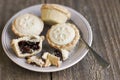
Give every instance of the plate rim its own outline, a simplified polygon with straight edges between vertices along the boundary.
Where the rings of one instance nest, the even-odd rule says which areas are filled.
[[[88,50],[84,51],[84,55],[80,56],[82,57],[78,59],[73,63],[71,64],[66,66],[66,67],[58,69],[52,70],[53,71],[49,70],[50,71],[43,70],[45,71],[41,70],[36,70],[29,68],[25,67],[14,61],[8,54],[8,53],[5,48],[3,43],[4,43],[3,39],[4,37],[3,33],[4,34],[7,27],[5,27],[9,25],[11,20],[15,17],[15,15],[27,9],[38,6],[41,6],[43,4],[36,4],[38,5],[33,5],[23,9],[15,13],[6,23],[2,31],[1,39],[2,45],[2,47],[5,53],[9,58],[11,61],[12,59],[12,63],[13,62],[23,68],[31,71],[40,72],[54,72],[63,70],[73,66],[74,65],[80,61],[85,57],[89,50],[87,49]],[[90,46],[92,45],[93,37],[92,29],[89,23],[85,17],[79,12],[75,10],[70,7],[62,5],[60,5],[66,7],[72,10],[72,11],[80,16],[82,21],[84,22],[87,27],[89,35],[88,33],[89,40],[88,43]],[[61,4],[56,4],[59,5]]]

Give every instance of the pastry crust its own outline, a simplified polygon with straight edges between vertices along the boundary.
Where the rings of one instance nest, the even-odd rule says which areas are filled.
[[[65,23],[69,18],[70,20],[71,15],[69,11],[65,8],[59,5],[55,4],[43,4],[41,8],[41,19],[47,23],[51,25],[54,24],[61,23]]]
[[[55,48],[60,50],[63,49],[70,51],[70,50],[74,48],[80,38],[79,30],[77,28],[74,24],[68,23],[64,23],[66,24],[73,28],[75,32],[75,36],[73,40],[71,42],[64,45],[59,45],[53,42],[50,38],[49,33],[50,35],[50,30],[57,25],[59,24],[57,24],[52,26],[48,31],[46,35],[46,38],[48,42],[50,45],[51,46]],[[63,27],[64,27],[64,26],[63,25]]]
[[[17,17],[14,21],[12,25],[12,30],[16,35],[21,36],[35,35],[39,35],[43,30],[43,27],[44,25],[42,20],[36,16],[32,14],[27,13],[22,15],[21,15]]]
[[[47,56],[50,61],[52,65],[54,65],[58,67],[60,67],[60,66],[62,62],[61,63],[60,58],[55,56],[51,54],[47,54],[49,55]]]
[[[38,56],[30,56],[32,57],[28,57],[26,61],[27,61],[28,64],[32,64],[33,63],[41,67],[43,67],[45,63],[42,59],[37,57]]]
[[[44,58],[41,58],[36,56],[30,56],[30,57],[27,57],[26,61],[27,61],[27,63],[32,64],[33,63],[41,67],[48,67],[52,65],[59,67],[61,65],[62,61],[60,61],[60,58],[53,55],[51,53],[47,52],[44,53],[43,56],[46,56],[45,60]],[[44,60],[43,59],[44,59]]]
[[[42,58],[46,60],[45,66],[48,66],[53,65],[59,67],[61,65],[62,61],[60,61],[60,58],[48,52],[45,52],[42,57]]]
[[[71,15],[69,11],[65,8],[59,5],[55,4],[43,4],[42,7],[42,9],[54,9],[58,11],[59,11],[64,14],[69,18],[71,17]]]
[[[66,50],[62,49],[59,51],[61,51],[63,60],[64,62],[67,58],[68,59],[70,52]]]
[[[11,42],[11,46],[15,52],[18,57],[26,57],[34,55],[38,53],[42,50],[42,43],[44,39],[44,36],[28,36],[26,37],[22,37],[17,39],[13,39]],[[22,53],[19,46],[18,47],[18,42],[20,42],[21,41],[28,41],[35,42],[39,42],[38,47],[39,45],[39,49],[37,50],[35,50],[30,53]]]

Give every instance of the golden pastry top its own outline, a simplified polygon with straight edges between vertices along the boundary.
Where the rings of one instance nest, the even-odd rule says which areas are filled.
[[[62,23],[64,24],[59,24],[52,26],[52,27],[49,33],[49,37],[53,43],[54,42],[56,44],[60,45],[64,45],[69,43],[72,42],[75,36],[75,32],[74,28],[70,27],[72,26],[67,23]]]
[[[22,15],[21,15],[16,18],[12,26],[12,30],[16,33],[19,33],[19,36],[28,35],[38,35],[42,32],[43,28],[43,24],[44,25],[42,20],[36,16],[32,14],[27,13]]]
[[[69,11],[65,8],[59,5],[55,4],[43,4],[42,7],[42,9],[54,9],[59,11],[63,13],[69,18],[71,17],[71,15]]]

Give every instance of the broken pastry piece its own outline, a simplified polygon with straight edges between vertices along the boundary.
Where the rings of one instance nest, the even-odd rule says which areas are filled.
[[[56,66],[59,67],[60,66],[63,60],[66,60],[68,58],[69,55],[69,52],[65,50],[61,50],[61,53],[58,53],[58,52],[56,54],[52,54],[48,52],[44,52],[41,58],[37,57],[37,56],[32,56],[27,58],[27,63],[32,64],[33,63],[41,67],[49,67],[49,66],[53,65],[53,66]],[[57,54],[60,54],[60,55]],[[60,56],[60,55],[62,55]],[[62,59],[62,60],[61,59]]]
[[[60,59],[60,60],[65,61],[67,59],[68,59],[70,52],[64,49],[58,50],[57,49],[54,51],[54,55],[61,58]]]
[[[28,64],[32,64],[42,67],[47,67],[51,65],[51,62],[47,59],[45,60],[39,57],[35,56],[30,56],[32,57],[27,57],[26,60]]]
[[[61,65],[62,61],[60,61],[60,58],[55,56],[51,54],[48,54],[47,58],[50,60],[51,64],[56,66],[59,67]]]
[[[36,56],[32,56],[27,58],[27,63],[31,64],[35,64],[41,67],[46,63],[41,59]]]
[[[50,52],[45,52],[42,57],[43,59],[47,60],[48,59],[50,61],[51,65],[54,65],[58,67],[61,65],[62,61],[60,61],[60,58],[54,55],[49,53]]]
[[[32,64],[33,63],[41,67],[48,67],[52,65],[59,67],[62,61],[60,61],[60,58],[49,53],[50,52],[45,52],[42,57],[43,58],[40,58],[36,56],[32,56],[27,58],[27,63]]]
[[[22,37],[17,39],[13,39],[11,42],[11,45],[13,49],[18,57],[26,57],[31,56],[38,53],[42,50],[42,43],[44,39],[44,36],[25,36],[27,37]]]
[[[51,63],[49,59],[46,59],[45,62],[44,67],[48,67],[51,66]]]
[[[49,60],[47,61],[46,62],[47,67],[49,65],[50,67],[50,63],[52,65],[54,65],[58,67],[61,65],[62,61],[66,60],[66,58],[67,60],[69,56],[69,52],[66,50],[62,49],[59,51],[60,50],[55,50],[54,54],[48,53],[50,52],[45,52],[42,56],[42,58],[45,60]]]
[[[69,59],[68,58],[70,53],[66,50],[62,49],[59,51],[61,51],[63,60]]]

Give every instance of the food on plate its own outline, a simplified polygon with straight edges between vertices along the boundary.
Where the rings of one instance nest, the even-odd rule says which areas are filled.
[[[33,56],[27,57],[27,61],[26,59],[27,63],[32,64],[39,65],[37,66],[44,67],[48,67],[52,65],[55,66],[59,67],[62,62],[61,60],[60,62],[60,58],[48,52],[44,52],[46,53],[43,53],[42,58],[41,58],[37,56]]]
[[[48,60],[49,60],[50,64],[58,67],[61,65],[62,61],[60,61],[60,58],[48,52],[45,52],[42,57],[43,59]]]
[[[63,60],[64,60],[68,59],[70,52],[66,50],[62,49],[59,51],[61,51]]]
[[[44,24],[42,20],[38,17],[37,16],[32,14],[26,13],[27,14],[22,14],[17,17],[13,22],[12,26],[12,30],[16,35],[21,36],[35,35],[39,35],[43,30]]]
[[[46,59],[45,62],[44,67],[48,67],[51,66],[51,63],[49,59]]]
[[[74,24],[66,22],[69,18],[70,20],[71,15],[70,13],[66,8],[56,4],[43,4],[41,8],[41,19],[35,15],[28,13],[19,15],[13,22],[12,27],[12,31],[20,38],[16,39],[13,39],[11,42],[11,46],[18,57],[25,58],[26,58],[26,62],[29,64],[33,64],[38,66],[43,67],[55,66],[60,67],[62,62],[63,62],[69,58],[70,52],[76,45],[80,38],[79,30],[78,29]],[[44,53],[42,50],[42,45],[45,38],[43,37],[45,36],[39,36],[43,30],[44,26],[44,25],[43,21],[48,24],[52,25],[50,29],[49,29],[45,35],[46,35],[46,38],[49,45],[55,49],[52,53],[45,51]],[[39,53],[41,55],[35,55]]]
[[[42,20],[49,24],[53,25],[54,24],[61,23],[65,23],[69,18],[70,20],[71,15],[69,11],[64,7],[56,4],[43,4],[41,10],[41,16]]]
[[[62,24],[57,24],[52,26],[48,31],[46,35],[46,38],[48,42],[50,45],[51,46],[57,49],[61,50],[62,49],[70,51],[71,50],[75,47],[77,43],[80,38],[79,30],[77,28],[74,24],[68,23],[60,23]]]
[[[68,59],[69,53],[68,51],[62,49],[61,51],[57,50],[54,51],[54,53],[44,52],[41,56],[37,57],[39,56],[31,56],[26,58],[27,60],[26,59],[27,63],[32,64],[39,65],[37,66],[44,67],[48,67],[54,65],[52,66],[56,66],[59,67],[63,61],[66,61],[64,60]]]
[[[66,61],[64,60],[68,59],[70,52],[66,50],[63,49],[59,50],[56,49],[54,52],[54,55],[60,58],[61,61]]]
[[[42,59],[36,56],[32,56],[27,58],[27,63],[30,64],[34,64],[39,66],[42,67],[45,63]]]
[[[24,36],[26,37],[21,37],[17,39],[13,39],[11,42],[11,46],[18,57],[26,57],[34,55],[38,53],[42,50],[42,45],[44,38],[44,36]]]

